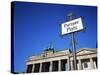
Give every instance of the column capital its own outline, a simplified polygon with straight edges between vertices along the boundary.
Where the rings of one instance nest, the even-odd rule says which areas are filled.
[[[91,56],[90,61],[93,61],[93,58]]]

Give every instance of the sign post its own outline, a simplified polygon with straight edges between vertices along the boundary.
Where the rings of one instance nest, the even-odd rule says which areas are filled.
[[[72,41],[71,45],[72,44],[73,56],[74,68],[76,71],[77,69],[77,62],[76,53],[75,42],[74,33],[75,32],[71,33],[71,43]]]
[[[69,21],[68,21],[64,23],[63,22],[61,27],[62,29],[61,33],[62,31],[62,35],[68,34],[71,33],[71,42],[73,54],[73,60],[74,66],[74,70],[77,70],[77,64],[76,53],[75,40],[74,35],[76,31],[79,31],[83,29],[82,19],[80,18],[79,18],[72,20],[73,13],[72,15],[72,13],[69,13],[68,16]]]

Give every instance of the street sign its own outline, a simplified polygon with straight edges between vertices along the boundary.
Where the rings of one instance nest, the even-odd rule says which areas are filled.
[[[81,17],[79,18],[65,22],[66,23],[62,23],[61,28],[61,34],[63,35],[67,34],[78,31],[83,29],[82,18]]]

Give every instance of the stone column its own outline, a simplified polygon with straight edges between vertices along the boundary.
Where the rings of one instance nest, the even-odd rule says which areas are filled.
[[[58,67],[58,71],[61,71],[61,60],[59,60],[58,63],[59,64]]]
[[[27,73],[28,65],[26,65],[26,68],[25,73]]]
[[[73,61],[73,60],[70,61],[71,65],[69,66],[71,66],[71,70],[74,70]]]
[[[49,71],[52,72],[52,63],[54,62],[50,61],[50,64]]]
[[[94,61],[94,66],[95,70],[97,68],[96,64],[96,61]]]
[[[93,60],[91,57],[90,60],[91,69],[94,69],[94,65]]]
[[[77,60],[79,61],[79,70],[82,70],[82,66],[81,59]]]
[[[35,64],[33,64],[32,71],[33,74],[35,68]]]
[[[70,62],[70,58],[68,58],[67,61],[68,66],[68,70],[71,70]]]
[[[43,71],[42,70],[42,63],[40,63],[40,67],[39,72]]]

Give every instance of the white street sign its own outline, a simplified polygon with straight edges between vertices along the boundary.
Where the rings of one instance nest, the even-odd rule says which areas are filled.
[[[78,31],[83,29],[82,18],[81,17],[76,19],[63,23],[61,26],[61,34],[63,35],[74,32]]]

